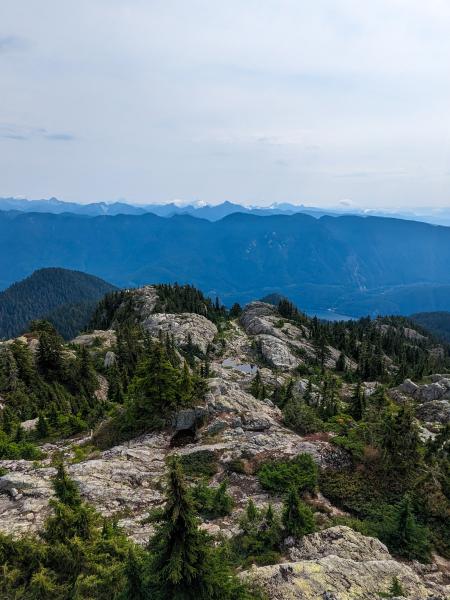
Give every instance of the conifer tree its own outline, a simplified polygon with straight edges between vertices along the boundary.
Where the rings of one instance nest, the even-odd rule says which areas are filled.
[[[5,392],[13,391],[17,388],[18,382],[18,368],[14,356],[9,348],[2,347],[0,350],[0,391]]]
[[[81,499],[78,487],[72,479],[68,475],[62,460],[57,464],[57,473],[53,479],[52,483],[57,499],[64,504],[71,507],[78,507],[81,503]]]
[[[393,577],[392,583],[390,588],[389,591],[389,596],[393,598],[398,597],[403,597],[405,596],[405,592],[398,578],[397,577]]]
[[[395,478],[412,475],[416,469],[419,459],[419,449],[420,441],[417,426],[414,420],[414,415],[410,406],[402,406],[399,410],[397,414],[387,412],[383,423],[382,440],[381,444],[384,454],[386,468],[389,473],[394,475]]]
[[[127,395],[131,412],[130,416],[134,422],[140,422],[143,427],[162,422],[180,403],[180,386],[177,372],[168,360],[162,344],[156,344],[151,356],[143,360],[137,367],[135,376],[129,387]]]
[[[311,406],[313,398],[312,393],[313,389],[312,388],[312,382],[310,378],[308,378],[308,381],[306,389],[304,394],[303,397],[304,402],[309,406]]]
[[[429,562],[430,556],[430,545],[428,537],[428,530],[423,526],[417,523],[413,510],[410,496],[406,493],[396,510],[396,514],[394,520],[394,525],[389,537],[389,546],[395,552],[411,560],[417,559],[423,562]]]
[[[39,335],[39,344],[37,352],[36,360],[38,368],[42,375],[48,379],[56,379],[62,375],[63,367],[63,359],[61,345],[61,340],[55,331],[42,330]]]
[[[238,317],[239,317],[242,312],[242,309],[239,303],[234,303],[231,308],[229,314],[230,318],[234,319]]]
[[[361,382],[358,382],[354,390],[351,400],[351,405],[350,412],[353,417],[356,421],[360,421],[363,416],[366,404],[364,392],[362,388]]]
[[[160,600],[230,600],[244,597],[244,589],[233,576],[226,562],[213,546],[211,538],[203,531],[199,529],[199,522],[196,516],[194,503],[183,476],[180,459],[173,457],[169,465],[168,482],[166,493],[166,505],[160,518],[155,536],[150,542],[149,547],[153,555],[149,584],[149,598]]]
[[[315,531],[315,524],[312,510],[301,500],[296,489],[291,487],[283,503],[283,510],[282,521],[287,534],[299,538]]]
[[[339,372],[344,373],[346,370],[346,359],[345,355],[342,351],[339,355],[338,359],[336,362],[336,370]]]
[[[261,394],[261,392],[263,385],[259,369],[258,369],[255,376],[252,381],[250,389],[251,393],[255,398],[259,399]]]
[[[135,548],[130,548],[127,557],[125,564],[124,571],[126,582],[125,587],[120,596],[120,600],[150,600],[150,597],[146,588],[145,584],[143,559]]]

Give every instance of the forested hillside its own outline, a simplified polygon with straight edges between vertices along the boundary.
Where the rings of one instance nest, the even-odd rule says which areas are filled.
[[[136,287],[150,282],[161,283],[175,282],[192,283],[210,295],[218,295],[228,306],[237,301],[243,303],[275,291],[288,296],[305,309],[333,309],[338,313],[356,316],[383,314],[407,314],[427,310],[448,310],[450,294],[450,228],[397,219],[325,216],[318,219],[302,214],[287,216],[260,216],[236,213],[214,223],[184,215],[165,218],[150,214],[95,217],[66,214],[62,215],[0,212],[0,286],[7,286],[34,270],[50,264],[89,271],[120,287]]]
[[[67,339],[75,335],[86,326],[99,299],[109,292],[115,289],[112,285],[98,278],[85,273],[58,268],[45,268],[35,272],[24,280],[14,284],[5,291],[0,293],[0,339],[16,336],[23,332],[33,319],[45,318],[53,323],[62,336]]]
[[[450,312],[442,311],[440,312],[433,312],[417,313],[411,316],[411,320],[430,332],[438,338],[443,340],[448,343],[450,343]]]

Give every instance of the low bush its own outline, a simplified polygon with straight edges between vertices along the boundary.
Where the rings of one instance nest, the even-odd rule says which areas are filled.
[[[303,453],[290,460],[283,460],[267,462],[261,466],[258,472],[258,478],[262,486],[273,493],[284,494],[292,487],[299,493],[316,491],[318,481],[318,471],[317,466],[310,455]]]
[[[204,517],[209,519],[213,519],[226,516],[230,514],[234,506],[234,500],[227,492],[227,485],[225,481],[218,488],[211,488],[203,481],[193,487],[192,492],[197,511]]]
[[[180,458],[183,470],[186,475],[192,477],[203,477],[210,478],[217,472],[218,468],[216,454],[210,450],[200,450],[202,451],[195,452],[181,456]]]

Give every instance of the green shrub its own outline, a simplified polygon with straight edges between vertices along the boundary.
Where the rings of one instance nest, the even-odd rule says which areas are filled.
[[[258,472],[258,478],[262,486],[266,489],[274,493],[285,494],[292,486],[300,493],[308,491],[313,493],[316,489],[318,481],[318,471],[317,466],[310,455],[303,453],[290,460],[271,461],[266,463],[261,466]]]
[[[203,477],[210,478],[217,472],[218,468],[216,454],[210,450],[202,450],[184,455],[180,457],[182,468],[185,475],[192,477]]]
[[[301,435],[313,433],[324,430],[324,423],[317,414],[314,408],[306,404],[303,400],[291,399],[285,406],[283,410],[284,423],[290,428]]]
[[[241,533],[232,540],[231,545],[234,556],[235,562],[244,566],[249,566],[254,563],[261,565],[273,564],[279,561],[280,558],[279,547],[282,535],[282,530],[279,516],[275,513],[270,505],[265,509],[258,509],[250,499],[245,513],[240,522]]]
[[[0,459],[5,460],[16,460],[23,459],[33,461],[41,459],[44,455],[40,449],[32,443],[24,441],[18,442],[12,442],[4,440],[0,440]]]
[[[219,487],[215,488],[208,487],[204,481],[193,487],[192,492],[197,511],[206,518],[213,519],[231,514],[231,512],[234,506],[234,500],[227,492],[227,485],[224,481]]]

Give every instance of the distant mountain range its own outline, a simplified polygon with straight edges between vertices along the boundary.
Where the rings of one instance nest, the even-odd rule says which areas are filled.
[[[450,209],[433,210],[423,209],[416,212],[407,211],[389,212],[378,210],[366,210],[349,207],[337,209],[326,209],[288,203],[277,203],[267,207],[245,206],[227,201],[217,205],[210,205],[203,203],[189,204],[185,205],[173,202],[164,204],[149,204],[140,206],[122,202],[107,203],[103,202],[85,204],[61,201],[56,198],[33,200],[14,198],[0,198],[0,211],[16,210],[23,212],[42,212],[56,214],[67,213],[90,216],[115,216],[119,214],[136,215],[152,213],[162,217],[171,217],[175,215],[184,214],[213,221],[219,220],[237,212],[262,216],[287,215],[302,213],[318,218],[325,215],[334,216],[354,215],[359,216],[376,216],[405,219],[425,222],[433,224],[450,225]]]
[[[98,278],[85,273],[58,268],[44,268],[36,271],[24,280],[14,284],[5,291],[0,293],[0,339],[14,337],[25,331],[31,320],[43,318],[52,322],[61,334],[68,339],[75,335],[86,326],[99,300],[107,293],[117,288]]]
[[[374,217],[312,217],[306,214],[259,216],[236,213],[213,223],[184,214],[164,219],[153,214],[88,217],[71,214],[25,213],[16,211],[0,212],[0,286],[4,288],[40,268],[55,266],[92,273],[120,287],[132,287],[148,283],[169,282],[192,283],[210,295],[219,295],[224,303],[245,302],[275,292],[288,296],[304,311],[324,310],[354,316],[369,314],[410,314],[418,312],[450,310],[450,228],[409,221]]]

